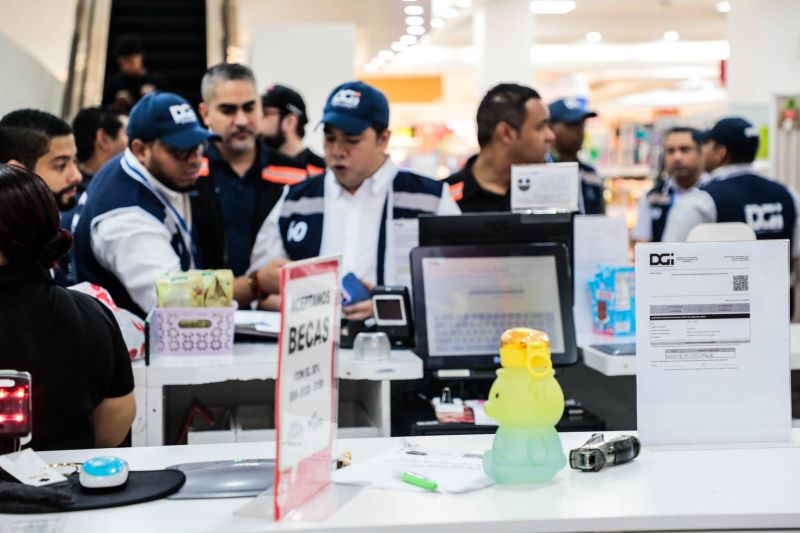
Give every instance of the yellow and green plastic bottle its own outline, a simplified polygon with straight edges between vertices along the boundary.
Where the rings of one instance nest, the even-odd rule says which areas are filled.
[[[513,328],[502,334],[500,354],[502,368],[497,370],[497,376],[490,390],[485,412],[497,421],[499,426],[494,438],[492,448],[483,454],[483,467],[486,474],[500,484],[514,484],[544,482],[553,478],[566,464],[566,458],[555,425],[561,417],[564,409],[564,397],[560,386],[555,379],[551,358],[549,337],[543,332],[526,328]]]

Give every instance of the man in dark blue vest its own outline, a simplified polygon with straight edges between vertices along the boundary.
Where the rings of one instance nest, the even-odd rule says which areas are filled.
[[[456,214],[461,213],[442,183],[399,169],[386,154],[389,138],[389,106],[386,97],[377,89],[363,82],[346,82],[335,88],[327,100],[322,121],[324,125],[324,149],[327,172],[290,187],[272,211],[259,232],[253,251],[251,270],[263,267],[273,260],[284,258],[299,260],[321,255],[342,254],[341,274],[355,273],[367,286],[394,282],[393,273],[388,271],[399,230],[395,222],[402,219],[414,219],[421,214]],[[343,308],[344,317],[356,321],[372,314],[369,301]]]
[[[752,228],[758,239],[787,239],[791,241],[792,256],[797,257],[800,219],[797,215],[800,209],[797,195],[785,186],[755,173],[752,167],[759,145],[758,130],[744,118],[723,118],[704,135],[703,156],[706,170],[712,173],[709,181],[699,189],[690,191],[671,212],[663,236],[663,242],[676,242],[685,241],[691,229],[698,224],[720,222],[744,222]]]
[[[688,192],[705,183],[709,177],[703,170],[702,147],[700,132],[690,127],[673,127],[664,134],[664,167],[665,179],[661,180],[640,199],[636,226],[631,233],[632,240],[638,242],[660,242],[671,210],[683,197]]]
[[[222,63],[208,68],[202,80],[201,87],[203,99],[199,106],[199,113],[206,126],[220,136],[220,140],[207,146],[192,201],[194,231],[205,268],[230,268],[236,276],[245,274],[250,264],[250,256],[257,232],[280,197],[286,184],[298,183],[308,177],[305,168],[295,168],[299,165],[287,156],[265,145],[259,135],[259,124],[262,117],[260,99],[257,91],[255,77],[250,68],[237,63]]]
[[[188,192],[193,189],[199,175],[204,144],[217,136],[202,127],[189,103],[177,94],[156,92],[143,97],[131,111],[128,126],[129,146],[123,154],[109,161],[94,178],[79,202],[78,211],[73,221],[73,232],[75,236],[75,258],[78,281],[88,281],[107,288],[117,305],[143,317],[156,303],[155,281],[163,274],[202,266],[192,231],[192,214]],[[234,280],[234,298],[245,304],[254,299],[255,295],[277,286],[277,277],[268,277],[269,271]]]
[[[597,117],[597,112],[586,110],[582,101],[574,98],[557,99],[549,105],[551,127],[555,135],[552,156],[554,162],[578,162],[581,184],[579,202],[580,213],[591,214],[603,214],[605,210],[602,180],[594,168],[579,159],[578,154],[582,147],[585,134],[585,123],[588,118]]]

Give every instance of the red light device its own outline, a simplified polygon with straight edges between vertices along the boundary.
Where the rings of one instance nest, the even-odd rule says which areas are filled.
[[[22,444],[29,442],[31,437],[32,425],[31,373],[11,370],[0,370],[0,454],[18,450]]]

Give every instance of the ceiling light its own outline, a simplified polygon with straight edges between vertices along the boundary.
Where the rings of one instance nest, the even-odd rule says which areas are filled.
[[[405,7],[404,11],[406,15],[422,15],[424,12],[424,8],[421,6],[415,5],[411,5]]]
[[[718,13],[727,13],[731,11],[731,3],[728,1],[721,1],[716,4],[715,8]]]
[[[408,44],[404,43],[400,41],[395,41],[397,42],[393,42],[390,46],[391,49],[396,52],[400,52],[404,50],[408,47]]]
[[[458,17],[459,14],[457,9],[451,7],[451,8],[444,9],[441,14],[445,18],[454,18]]]
[[[444,19],[436,17],[437,18],[432,18],[430,21],[430,26],[433,28],[439,28],[444,27],[445,23]]]
[[[585,37],[588,42],[594,43],[598,43],[602,41],[602,35],[600,32],[592,31],[593,32],[588,32]]]
[[[400,37],[399,40],[402,43],[410,46],[411,45],[415,44],[417,41],[417,37],[413,35],[408,34]]]
[[[576,6],[576,2],[572,0],[532,0],[530,4],[530,9],[533,14],[567,14],[574,10]]]
[[[394,52],[390,50],[382,50],[378,52],[377,57],[382,60],[385,61],[391,60],[394,56]]]
[[[424,18],[420,16],[410,16],[405,18],[406,25],[411,26],[422,26],[424,23]]]
[[[424,27],[420,26],[408,26],[407,29],[407,34],[411,35],[415,35],[417,36],[422,35],[426,32],[425,31]]]
[[[678,41],[680,37],[678,32],[674,31],[668,31],[663,34],[663,39],[668,42],[674,42]]]
[[[472,6],[472,0],[455,0],[454,3],[455,7],[460,8],[468,8]]]

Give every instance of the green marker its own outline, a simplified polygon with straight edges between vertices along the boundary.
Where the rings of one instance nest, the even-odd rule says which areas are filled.
[[[403,472],[401,477],[402,481],[421,488],[431,491],[437,490],[438,485],[436,482],[426,477],[416,473],[408,471]]]

